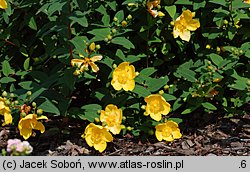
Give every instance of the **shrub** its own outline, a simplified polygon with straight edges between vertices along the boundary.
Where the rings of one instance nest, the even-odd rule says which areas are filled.
[[[170,131],[162,138],[179,138],[180,134],[170,134],[175,131],[179,131],[177,124],[183,120],[175,114],[212,113],[220,113],[227,117],[234,115],[242,115],[246,113],[245,108],[250,99],[249,84],[250,36],[249,32],[250,20],[249,1],[229,0],[202,0],[198,1],[182,0],[108,0],[104,1],[90,0],[82,2],[81,0],[55,0],[51,1],[39,0],[1,0],[0,5],[1,10],[0,25],[1,67],[0,76],[1,90],[9,92],[1,106],[0,112],[3,116],[2,108],[10,107],[14,121],[19,121],[20,115],[25,118],[32,110],[32,101],[37,103],[31,114],[37,114],[38,109],[51,116],[65,116],[93,123],[99,119],[101,111],[111,104],[122,110],[123,120],[115,124],[123,134],[130,132],[135,136],[143,135],[147,137],[156,126],[161,126],[174,131]],[[108,122],[102,119],[100,125],[107,128]],[[110,110],[113,116],[118,112]],[[102,152],[104,147],[96,149]]]

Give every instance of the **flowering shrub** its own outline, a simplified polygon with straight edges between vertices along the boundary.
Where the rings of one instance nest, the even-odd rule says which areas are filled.
[[[201,0],[197,1],[185,0],[126,0],[122,1],[110,0],[105,1],[91,0],[83,2],[79,0],[70,0],[66,1],[58,0],[49,1],[41,0],[0,0],[0,34],[1,58],[0,83],[3,94],[0,100],[0,112],[3,125],[16,125],[20,131],[20,135],[27,139],[38,129],[42,134],[47,126],[37,120],[52,118],[56,116],[65,116],[87,121],[87,126],[83,135],[88,145],[101,152],[105,150],[108,142],[113,140],[112,133],[116,137],[124,135],[128,132],[135,137],[150,137],[149,131],[155,130],[156,140],[173,141],[180,138],[182,134],[178,124],[182,122],[180,115],[199,113],[210,115],[210,113],[223,114],[226,118],[235,115],[244,115],[250,98],[249,62],[250,54],[250,36],[248,31],[250,24],[250,4],[248,0]],[[42,112],[47,115],[41,117]]]

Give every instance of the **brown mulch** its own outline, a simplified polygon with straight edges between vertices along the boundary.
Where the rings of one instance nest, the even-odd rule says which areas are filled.
[[[250,115],[246,115],[242,117],[224,118],[217,118],[211,122],[207,122],[203,123],[202,118],[196,119],[190,119],[185,121],[180,126],[183,136],[182,138],[171,143],[161,142],[157,141],[154,136],[145,141],[132,137],[129,133],[122,137],[115,137],[113,142],[108,144],[107,148],[102,154],[89,147],[81,136],[84,130],[85,123],[79,123],[79,121],[70,121],[67,119],[54,119],[46,123],[46,132],[43,134],[38,133],[29,139],[30,142],[34,149],[32,155],[37,156],[90,156],[94,155],[125,156],[159,156],[157,155],[166,156],[228,156],[226,155],[235,156],[250,156]],[[2,127],[0,130],[0,149],[6,148],[6,143],[9,138],[19,138],[21,139],[15,127]]]

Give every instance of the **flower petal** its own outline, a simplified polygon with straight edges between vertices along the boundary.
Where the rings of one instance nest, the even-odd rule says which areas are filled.
[[[111,86],[112,85],[114,89],[118,91],[122,89],[123,87],[118,81],[113,79],[111,82]]]
[[[43,119],[47,120],[49,119],[45,116],[41,116],[36,119],[39,120]]]
[[[167,102],[166,101],[163,105],[164,109],[162,113],[163,115],[167,115],[170,111],[170,109],[171,105]]]
[[[198,28],[200,27],[200,22],[196,19],[192,19],[191,21],[187,23],[187,26],[186,26],[188,30],[193,31],[194,31]]]
[[[0,0],[0,8],[5,9],[7,8],[7,4],[6,0]]]
[[[94,62],[99,61],[104,57],[100,55],[97,56],[95,56],[91,57],[91,61]]]
[[[111,142],[113,139],[113,137],[110,132],[109,133],[106,129],[102,129],[107,131],[103,132],[104,136],[106,142]]]
[[[100,152],[100,153],[104,151],[106,149],[107,145],[108,144],[104,141],[101,142],[97,144],[94,144],[94,148]]]
[[[156,130],[155,135],[158,141],[162,141],[163,138],[162,133],[163,132],[159,132],[157,131]]]
[[[180,38],[185,41],[189,42],[191,37],[191,34],[189,30],[185,30],[181,33],[180,34]]]
[[[71,61],[71,65],[74,67],[78,67],[78,68],[86,61],[83,59],[72,59]]]
[[[22,128],[20,131],[20,135],[23,136],[23,137],[26,141],[32,134],[32,129],[28,128]]]
[[[161,113],[152,113],[151,112],[150,117],[156,121],[160,121],[162,118],[162,117]]]
[[[127,83],[123,85],[123,89],[126,91],[132,91],[135,87],[135,81],[133,80],[129,80],[126,82]]]
[[[12,115],[11,114],[7,112],[8,113],[4,113],[4,124],[3,122],[2,126],[7,125],[12,123]]]
[[[182,137],[182,135],[179,130],[180,129],[177,130],[172,132],[172,135],[174,139],[178,139]]]
[[[90,65],[93,72],[98,72],[99,71],[99,67],[93,62],[90,62],[89,65]]]
[[[41,133],[44,133],[45,129],[44,125],[40,122],[36,122],[38,123],[35,125],[33,129],[38,130],[40,130]]]

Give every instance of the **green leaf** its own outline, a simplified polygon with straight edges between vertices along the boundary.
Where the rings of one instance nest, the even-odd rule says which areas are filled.
[[[132,92],[138,94],[139,97],[146,97],[152,93],[149,91],[149,90],[142,86],[138,85],[137,84]]]
[[[181,114],[188,114],[192,112],[198,108],[200,106],[192,106],[184,110]]]
[[[178,67],[177,73],[185,79],[191,82],[196,82],[196,78],[195,77],[196,73],[193,71],[192,70],[181,67],[179,69]]]
[[[110,24],[110,16],[108,15],[104,15],[102,18],[102,23],[103,21],[104,26],[109,26]]]
[[[29,68],[30,58],[27,58],[24,62],[23,66],[25,70],[29,70]]]
[[[77,52],[81,53],[83,56],[87,56],[87,53],[84,51],[86,47],[86,44],[83,38],[79,36],[74,37],[72,40],[69,41],[72,42],[75,47]]]
[[[17,84],[23,88],[23,89],[27,90],[31,90],[35,87],[33,86],[39,86],[32,81],[24,81]]]
[[[28,53],[24,47],[21,47],[19,50],[23,56],[24,55],[25,57],[29,57]]]
[[[89,105],[85,105],[80,108],[87,111],[96,111],[97,113],[97,111],[102,109],[101,105],[97,104],[87,104]]]
[[[3,77],[0,79],[0,83],[2,83],[6,84],[11,82],[15,82],[16,80],[16,79],[9,77]]]
[[[181,107],[183,103],[182,102],[181,98],[179,98],[174,102],[173,107],[173,111],[174,111]]]
[[[41,88],[35,91],[34,92],[31,96],[30,98],[30,102],[31,102],[37,98],[39,96],[46,90],[48,89],[45,88]]]
[[[90,122],[94,122],[94,120],[96,117],[99,118],[98,110],[99,111],[103,108],[100,105],[96,104],[87,104],[89,105],[85,105],[80,108],[85,111],[84,112],[83,114],[85,115],[81,115],[81,119],[86,120],[88,120]]]
[[[121,10],[117,12],[114,17],[115,17],[119,20],[118,21],[122,22],[120,21],[124,20],[124,14],[123,10]]]
[[[212,110],[217,110],[217,108],[212,104],[208,102],[204,102],[206,103],[202,103],[202,106],[207,109]]]
[[[147,68],[146,68],[142,70],[141,69],[140,75],[149,76],[156,72],[157,70],[153,67],[149,67]]]
[[[124,37],[116,37],[114,38],[110,41],[114,44],[122,45],[124,47],[128,49],[135,48],[132,42],[129,41],[131,40],[129,40]]]
[[[10,74],[14,74],[15,72],[11,67],[8,61],[6,60],[2,62],[2,71],[5,76],[9,76]]]
[[[162,96],[166,99],[167,103],[169,101],[176,100],[176,97],[172,95],[164,93]]]
[[[34,17],[31,17],[29,22],[28,25],[31,29],[36,30],[37,30],[37,25]]]
[[[213,53],[209,55],[212,61],[215,65],[219,66],[219,65],[223,60],[224,59],[220,56],[216,54]]]
[[[174,5],[170,6],[165,6],[165,9],[168,13],[172,19],[176,19],[174,17],[176,13],[176,6]]]
[[[81,16],[72,16],[68,18],[73,21],[72,25],[75,23],[77,23],[82,26],[84,27],[88,27],[88,22],[86,17],[84,16],[79,17]]]
[[[152,92],[153,92],[157,91],[165,85],[166,85],[169,80],[167,76],[159,78],[151,78],[146,81],[146,85],[148,86],[148,90]]]
[[[93,39],[92,37],[92,41],[97,42],[95,41],[100,41],[104,40],[107,36],[108,35],[109,35],[111,31],[110,28],[101,28],[97,29],[93,29],[92,31],[86,32],[95,36],[94,37]]]
[[[37,107],[40,108],[45,112],[52,113],[53,114],[60,115],[60,111],[58,109],[51,101],[46,98],[45,97],[45,101]]]
[[[168,121],[173,121],[177,123],[178,124],[182,123],[184,121],[180,118],[168,118]]]

